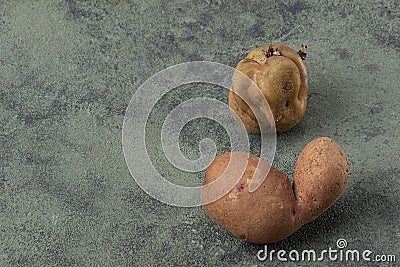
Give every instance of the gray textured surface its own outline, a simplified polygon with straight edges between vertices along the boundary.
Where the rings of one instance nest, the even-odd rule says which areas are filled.
[[[270,42],[281,43],[297,48],[302,42],[308,44],[309,100],[306,115],[297,127],[279,136],[275,164],[280,169],[292,175],[297,156],[306,143],[317,137],[329,136],[341,145],[349,158],[351,173],[346,191],[333,208],[282,242],[270,245],[270,249],[314,249],[319,251],[335,245],[337,239],[346,238],[351,249],[369,249],[378,254],[396,254],[400,262],[399,195],[400,99],[398,75],[400,71],[400,12],[397,1],[328,1],[263,1],[151,1],[147,3],[120,1],[43,1],[0,1],[0,140],[1,144],[0,203],[0,266],[8,266],[159,265],[271,266],[280,262],[259,262],[255,254],[262,247],[241,242],[213,223],[201,208],[178,208],[165,205],[146,195],[134,182],[125,164],[121,144],[121,132],[124,112],[135,90],[154,73],[174,64],[196,60],[210,60],[234,66],[250,49]],[[216,94],[206,87],[183,87],[165,97],[150,119],[151,138],[156,139],[164,117],[181,100],[205,94],[226,101],[225,94]],[[198,140],[205,137],[215,138],[219,152],[229,150],[229,144],[223,136],[223,129],[207,121],[197,121],[184,130],[181,140],[186,154],[196,156]],[[159,148],[154,144],[150,149],[157,168],[174,176],[166,160],[161,157]],[[292,263],[288,266],[310,266],[309,262]],[[257,137],[252,137],[253,146],[257,147]],[[340,265],[353,266],[357,263],[345,262]],[[197,174],[199,183],[203,174]]]

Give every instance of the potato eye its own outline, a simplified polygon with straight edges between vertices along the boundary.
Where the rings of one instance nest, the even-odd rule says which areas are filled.
[[[301,60],[306,60],[307,52],[307,45],[304,45],[302,44],[298,52],[299,56],[303,59]]]
[[[266,53],[265,51],[265,57],[268,58],[274,56],[279,56],[281,55],[279,50],[277,49],[275,49],[270,45],[267,51]]]

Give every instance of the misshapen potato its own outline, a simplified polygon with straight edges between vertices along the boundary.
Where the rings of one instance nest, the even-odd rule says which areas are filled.
[[[272,243],[286,238],[303,225],[313,220],[323,212],[333,205],[345,188],[348,176],[348,168],[347,159],[342,150],[333,140],[324,137],[311,141],[302,151],[296,164],[294,179],[294,192],[286,174],[272,167],[262,184],[253,192],[249,192],[249,185],[255,177],[257,163],[259,168],[267,168],[269,164],[255,156],[240,152],[233,152],[224,154],[215,158],[211,165],[207,168],[203,186],[217,180],[225,169],[232,156],[241,157],[248,162],[243,175],[232,190],[216,201],[203,206],[211,218],[238,238],[251,243]],[[208,191],[202,190],[202,199],[207,200]]]
[[[253,50],[242,60],[236,65],[236,70],[242,73],[255,83],[268,103],[274,118],[277,132],[284,132],[296,125],[304,115],[307,103],[308,87],[308,78],[306,68],[300,55],[292,49],[284,45],[278,44],[260,47]],[[260,101],[257,99],[249,98],[250,106],[239,96],[245,94],[248,89],[248,82],[240,82],[244,79],[236,79],[234,74],[232,81],[231,90],[229,91],[228,98],[229,105],[235,113],[235,118],[240,119],[243,123],[247,131],[257,134],[261,132],[260,128],[265,126],[260,124],[253,112],[258,105],[252,101]],[[274,52],[269,56],[266,54],[270,48]]]

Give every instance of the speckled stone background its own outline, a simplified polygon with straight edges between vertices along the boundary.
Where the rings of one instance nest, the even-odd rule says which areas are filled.
[[[314,0],[256,1],[219,0],[197,1],[73,1],[18,1],[0,1],[0,140],[1,144],[0,183],[0,266],[257,266],[282,264],[277,260],[260,262],[255,255],[264,246],[247,244],[236,239],[209,219],[202,208],[178,208],[163,204],[146,195],[135,183],[126,166],[122,149],[121,134],[124,112],[135,90],[154,73],[174,64],[197,60],[214,61],[233,66],[253,48],[270,43],[283,43],[297,49],[302,42],[308,45],[309,96],[308,109],[301,123],[290,131],[277,137],[277,150],[274,165],[292,176],[296,157],[309,141],[319,136],[329,136],[341,145],[348,156],[351,172],[346,190],[333,208],[283,241],[268,246],[270,250],[312,249],[319,251],[336,246],[336,239],[345,238],[349,249],[370,250],[375,254],[395,254],[400,263],[399,161],[400,93],[398,75],[400,71],[400,10],[397,0],[318,1]],[[225,93],[208,86],[179,87],[161,100],[149,119],[149,152],[157,169],[173,178],[183,174],[171,168],[157,144],[163,120],[170,110],[184,100],[199,96],[209,96],[227,102]],[[182,149],[188,157],[197,157],[198,140],[208,136],[216,141],[219,154],[230,149],[225,130],[208,120],[197,120],[189,124],[180,137]],[[311,262],[287,262],[288,266],[311,266]],[[341,262],[345,266],[365,266],[365,262]],[[251,136],[254,154],[259,143],[257,136]],[[200,184],[203,173],[193,175]],[[339,263],[326,261],[322,264],[335,266]]]

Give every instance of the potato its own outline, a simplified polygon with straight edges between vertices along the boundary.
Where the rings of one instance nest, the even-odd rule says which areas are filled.
[[[232,153],[227,153],[215,158],[211,165],[207,169],[203,185],[208,184],[219,178],[221,174],[225,169],[232,155],[248,160],[248,163],[244,174],[234,188],[227,194],[216,201],[204,206],[206,211],[215,221],[234,235],[242,240],[254,243],[275,242],[291,234],[294,222],[294,218],[293,214],[295,205],[295,199],[287,175],[272,167],[263,183],[256,191],[249,193],[248,187],[252,179],[258,163],[260,159],[258,157],[241,152],[234,152]],[[267,164],[265,161],[261,160],[259,168],[266,168]],[[203,191],[202,198],[204,203],[209,192]]]
[[[349,171],[347,159],[342,149],[331,138],[323,137],[314,140],[307,144],[301,153],[296,163],[294,178],[294,191],[297,201],[297,206],[296,219],[300,224],[304,224],[313,220],[335,203],[343,191],[346,185]]]
[[[333,205],[345,188],[348,176],[348,166],[346,157],[340,147],[331,139],[324,137],[310,142],[301,153],[297,162],[294,177],[294,192],[287,175],[271,166],[270,170],[261,185],[254,192],[249,192],[249,186],[259,173],[258,168],[262,171],[269,167],[268,163],[255,156],[240,152],[232,152],[217,156],[207,169],[203,185],[206,185],[218,179],[225,170],[232,157],[241,158],[248,161],[243,174],[232,190],[214,202],[208,203],[210,191],[206,189],[202,190],[202,198],[205,210],[213,220],[237,237],[247,242],[260,244],[276,242],[289,236],[303,225],[313,220],[323,212]],[[240,173],[244,171],[237,168],[232,171]],[[224,176],[229,182],[234,182],[234,179]]]
[[[279,54],[267,57],[266,54],[270,46],[265,46],[254,49],[242,60],[237,64],[236,69],[244,74],[254,82],[262,93],[269,105],[274,118],[276,129],[279,132],[284,132],[296,125],[304,115],[307,103],[308,87],[308,78],[306,68],[302,59],[297,52],[286,46],[280,44],[270,45]],[[249,83],[236,79],[234,74],[232,80],[231,88],[228,95],[228,101],[229,105],[235,113],[235,117],[238,117],[243,123],[247,131],[254,133],[261,133],[264,125],[259,124],[254,114],[254,108],[257,108],[257,100],[250,98],[250,106],[239,96],[248,91]]]

